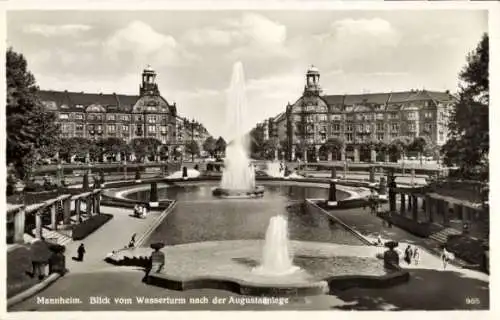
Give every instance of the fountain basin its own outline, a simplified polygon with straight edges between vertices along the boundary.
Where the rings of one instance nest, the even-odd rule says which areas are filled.
[[[183,290],[207,288],[226,290],[246,295],[289,296],[322,295],[337,289],[344,289],[355,286],[362,287],[383,287],[394,285],[408,280],[408,274],[400,271],[391,272],[383,268],[383,264],[375,255],[380,252],[380,248],[372,246],[356,246],[304,241],[291,241],[290,245],[294,255],[294,264],[301,269],[293,273],[279,276],[260,274],[253,269],[260,265],[263,240],[236,240],[234,241],[219,241],[201,242],[171,246],[162,249],[167,258],[165,268],[160,272],[153,272],[148,276],[147,283],[173,290]],[[108,258],[118,264],[120,260],[133,257],[148,256],[152,250],[148,248],[137,248],[129,252],[123,251]]]
[[[236,199],[239,198],[259,198],[263,196],[264,194],[264,187],[262,186],[257,186],[253,189],[249,190],[233,190],[220,187],[215,188],[212,190],[212,194],[217,197],[224,198]]]

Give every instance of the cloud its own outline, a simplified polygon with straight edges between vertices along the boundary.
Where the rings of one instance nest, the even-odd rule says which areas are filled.
[[[186,32],[182,39],[192,45],[199,46],[227,46],[231,44],[234,39],[235,35],[232,31],[219,28],[215,27],[209,27],[201,29],[193,29]]]
[[[133,63],[145,65],[150,63],[157,67],[161,66],[180,65],[196,57],[189,53],[182,48],[173,36],[160,33],[155,30],[149,25],[141,21],[135,20],[123,28],[118,30],[105,40],[103,46],[104,53],[112,62],[121,63],[128,61]]]
[[[228,20],[227,24],[238,30],[239,36],[249,40],[254,43],[257,43],[265,45],[279,45],[285,42],[287,33],[286,26],[273,21],[261,15],[252,13],[246,13],[239,19]]]
[[[59,76],[52,76],[42,73],[38,73],[36,76],[37,84],[44,90],[65,90],[79,92],[83,91],[91,93],[105,93],[109,94],[114,92],[122,94],[138,94],[137,89],[140,80],[140,76],[136,73],[128,73],[120,77],[106,76],[101,76],[97,75],[93,77],[84,77],[80,76],[78,80],[70,81],[63,75]]]
[[[156,53],[159,49],[174,49],[177,45],[176,40],[171,36],[162,34],[157,32],[149,25],[141,21],[133,21],[124,28],[117,31],[106,41],[106,45],[109,50],[114,52],[127,51],[132,51],[144,54]]]
[[[88,25],[78,24],[56,25],[40,24],[31,24],[23,27],[22,29],[24,33],[40,35],[47,37],[58,36],[75,36],[80,33],[92,30],[92,27]]]

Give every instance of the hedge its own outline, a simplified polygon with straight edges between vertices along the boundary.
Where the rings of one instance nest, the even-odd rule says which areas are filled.
[[[394,226],[399,227],[413,234],[424,238],[428,237],[432,234],[439,231],[439,228],[434,225],[430,223],[420,223],[413,220],[409,218],[399,215],[399,213],[392,213],[389,218],[388,212],[380,212],[376,215],[385,220],[390,220]]]
[[[94,216],[93,216],[77,225],[74,226],[72,230],[72,236],[73,240],[79,240],[83,239],[96,230],[113,218],[113,215],[107,214],[99,214]]]
[[[468,236],[459,234],[461,235],[449,235],[447,240],[446,247],[450,252],[452,252],[459,258],[470,263],[478,265],[484,270],[486,270],[485,262],[484,258],[487,247],[484,241],[472,238]]]

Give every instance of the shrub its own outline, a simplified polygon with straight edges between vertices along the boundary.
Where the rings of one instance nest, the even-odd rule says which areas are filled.
[[[111,219],[113,218],[113,215],[107,214],[101,214],[90,217],[88,220],[83,221],[79,224],[74,226],[72,230],[72,236],[73,240],[79,240],[83,239],[90,234],[99,228]]]

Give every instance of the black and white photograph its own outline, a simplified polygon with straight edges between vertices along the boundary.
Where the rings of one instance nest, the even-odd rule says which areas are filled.
[[[5,303],[8,316],[37,317],[47,311],[60,311],[54,317],[68,320],[76,311],[322,311],[378,311],[490,311],[490,225],[489,112],[491,7],[432,9],[399,6],[390,10],[306,7],[262,9],[211,7],[180,9],[137,7],[100,10],[89,8],[5,10],[5,169],[6,215]]]

